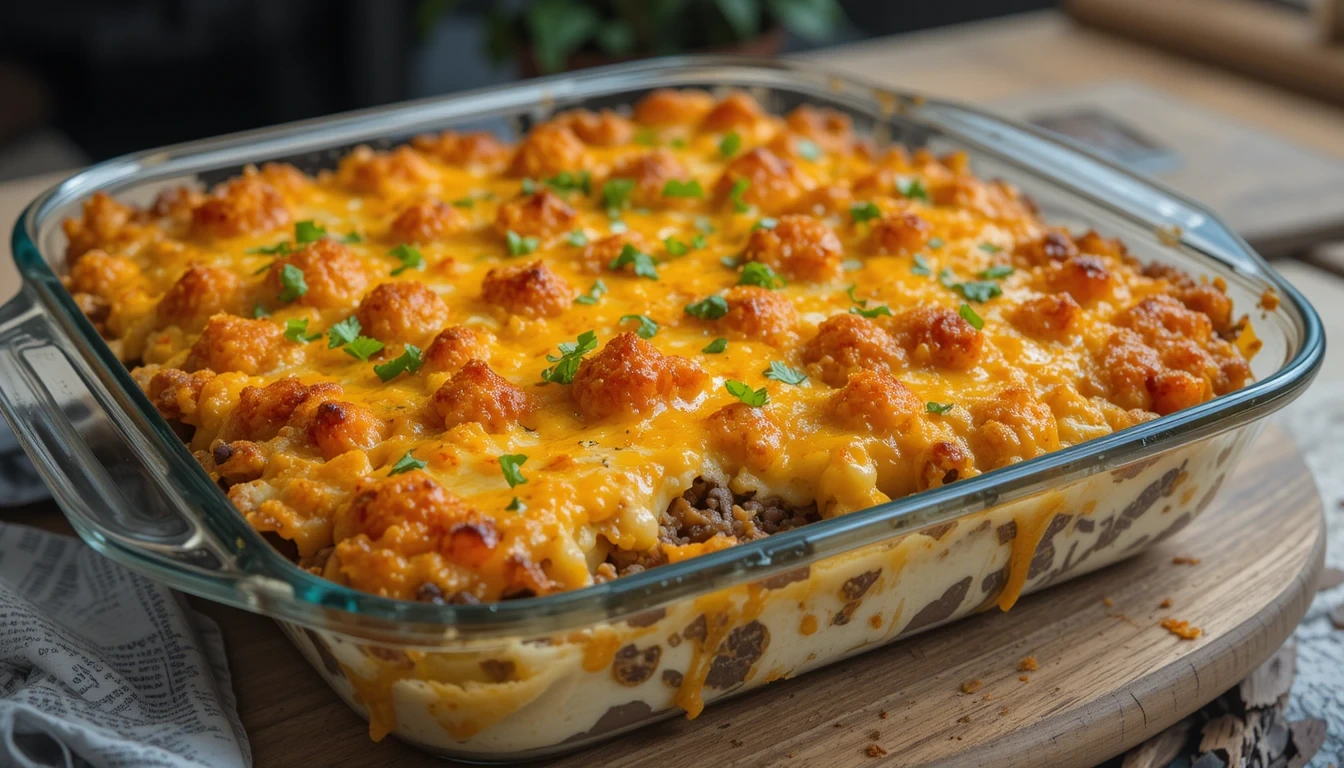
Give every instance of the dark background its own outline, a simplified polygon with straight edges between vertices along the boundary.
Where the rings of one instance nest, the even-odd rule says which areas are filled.
[[[486,17],[492,7],[519,7],[527,1],[464,0],[427,23],[425,0],[18,0],[0,3],[0,104],[11,105],[0,113],[0,179],[97,160],[144,148],[353,109],[510,81],[519,78],[517,63],[494,64],[485,54]],[[952,0],[948,2],[905,2],[885,0],[840,0],[847,17],[829,41],[829,45],[1046,7],[1050,0]],[[783,47],[787,53],[815,46],[789,34]],[[41,153],[50,152],[54,141],[54,168],[42,168]],[[43,134],[35,148],[33,134]]]

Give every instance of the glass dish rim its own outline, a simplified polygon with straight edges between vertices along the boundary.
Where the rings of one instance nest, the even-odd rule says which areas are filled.
[[[389,621],[408,631],[412,624],[432,634],[499,635],[572,629],[600,621],[615,621],[683,598],[755,580],[905,534],[1047,488],[1049,481],[1093,474],[1247,424],[1297,396],[1312,379],[1324,356],[1324,332],[1311,305],[1204,206],[1031,126],[1022,125],[971,106],[899,92],[812,63],[707,54],[652,60],[365,110],[139,152],[92,165],[43,193],[26,208],[13,229],[14,258],[22,277],[86,361],[98,369],[110,391],[130,401],[160,458],[173,469],[163,480],[179,499],[185,491],[239,570],[238,574],[208,576],[156,562],[133,549],[80,529],[93,546],[133,560],[177,588],[256,611],[263,593],[266,613],[316,627],[349,618],[348,630]],[[397,600],[358,591],[304,571],[273,548],[239,514],[133,382],[130,375],[73,302],[38,247],[39,233],[56,210],[93,194],[155,179],[154,169],[192,157],[199,166],[216,154],[237,152],[242,146],[337,145],[339,137],[379,129],[385,134],[426,119],[410,116],[416,109],[469,103],[496,95],[556,88],[558,100],[590,98],[657,84],[637,81],[636,76],[683,75],[716,67],[746,73],[771,71],[824,79],[894,98],[899,110],[927,107],[954,109],[1027,134],[1205,216],[1241,253],[1217,253],[1185,244],[1222,268],[1245,274],[1248,260],[1256,279],[1273,287],[1296,318],[1301,334],[1295,353],[1270,375],[1242,389],[1186,410],[973,478],[745,544],[601,584],[540,597],[476,605],[440,606]],[[306,604],[283,610],[286,600]],[[287,156],[268,149],[268,157]],[[1121,210],[1131,220],[1139,214]]]

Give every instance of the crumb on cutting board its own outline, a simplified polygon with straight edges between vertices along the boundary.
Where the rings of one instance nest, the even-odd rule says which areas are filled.
[[[1184,640],[1194,640],[1202,635],[1202,630],[1197,627],[1191,626],[1188,621],[1169,617],[1161,620],[1160,625],[1169,632],[1179,637]]]
[[[1020,660],[1017,666],[1017,670],[1021,672],[1029,672],[1039,670],[1039,664],[1033,655],[1028,655]]]

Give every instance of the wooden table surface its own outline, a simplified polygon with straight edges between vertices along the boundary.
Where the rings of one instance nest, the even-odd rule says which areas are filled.
[[[880,40],[812,54],[809,58],[892,85],[964,101],[986,103],[1045,88],[1074,87],[1120,79],[1133,79],[1328,155],[1344,159],[1344,111],[1191,62],[1075,27],[1059,14],[1048,12]],[[215,606],[209,612],[222,622],[238,690],[287,690],[296,678],[312,674],[269,621]],[[359,726],[353,715],[328,708],[321,692],[289,697],[240,695],[240,709],[249,729],[257,766],[282,765],[286,732],[320,733]],[[1305,293],[1323,315],[1328,333],[1344,335],[1344,279],[1299,262],[1281,262],[1275,266]],[[0,222],[9,225],[29,199],[65,174],[0,184]],[[0,301],[14,292],[17,280],[10,259],[0,259]],[[1344,379],[1344,354],[1336,350],[1329,354],[1321,379]],[[347,765],[367,764],[361,758],[381,759],[378,752],[366,752]]]

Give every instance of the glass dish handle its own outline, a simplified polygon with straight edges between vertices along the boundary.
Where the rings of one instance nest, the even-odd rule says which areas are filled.
[[[232,550],[217,533],[206,526],[197,511],[175,499],[175,493],[165,488],[173,471],[169,466],[147,466],[140,457],[154,456],[155,452],[134,450],[135,432],[112,416],[135,411],[110,405],[110,392],[85,359],[67,351],[65,335],[38,301],[32,286],[26,284],[18,296],[0,308],[0,409],[74,528],[88,544],[120,563],[185,588],[182,579],[225,582],[242,575]]]

